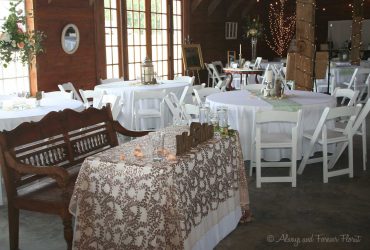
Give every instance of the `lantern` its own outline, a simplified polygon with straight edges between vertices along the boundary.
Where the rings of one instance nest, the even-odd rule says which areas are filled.
[[[154,68],[152,62],[150,58],[146,57],[144,61],[141,66],[141,80],[143,84],[153,84],[154,74]]]

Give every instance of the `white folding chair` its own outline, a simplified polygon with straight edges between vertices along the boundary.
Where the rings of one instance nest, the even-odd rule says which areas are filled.
[[[105,91],[87,90],[85,90],[79,89],[79,92],[86,108],[93,107],[97,108],[104,94],[106,94]]]
[[[200,106],[202,105],[202,104],[205,100],[207,96],[216,93],[220,93],[221,91],[220,89],[216,88],[203,88],[198,90],[194,88],[193,87],[193,92],[195,96],[195,103]]]
[[[184,104],[184,112],[185,118],[188,122],[189,125],[192,122],[199,122],[199,106],[191,104]]]
[[[311,163],[323,161],[323,182],[328,183],[328,178],[341,175],[348,174],[351,179],[353,176],[353,135],[352,131],[353,123],[360,108],[361,108],[361,104],[354,106],[347,106],[331,108],[325,108],[315,130],[313,131],[305,131],[303,135],[304,138],[310,141],[308,150],[306,150],[297,173],[302,174],[306,165]],[[348,167],[343,169],[329,171],[328,164],[328,144],[333,144],[337,146],[338,143],[348,143],[348,158],[349,160]],[[328,122],[334,121],[339,118],[343,118],[348,116],[348,121],[344,130],[338,130],[335,128],[328,128]],[[313,158],[309,158],[313,151],[316,144],[321,145],[323,150],[323,157]]]
[[[296,112],[280,111],[273,110],[275,111],[264,111],[256,113],[255,148],[255,161],[251,160],[250,174],[251,176],[253,167],[256,167],[256,184],[257,188],[260,188],[262,182],[291,182],[292,187],[296,187],[296,174],[297,158],[298,136],[297,134],[301,123],[301,110]],[[275,149],[280,148],[290,148],[292,152],[291,157],[291,162],[261,162],[261,151],[264,149],[271,149],[271,148]],[[262,133],[261,126],[266,123],[276,123],[281,123],[281,122],[294,124],[292,128],[291,134],[283,133]],[[290,172],[289,176],[269,176],[271,177],[262,176],[262,167],[290,167]]]
[[[339,84],[341,88],[341,85],[345,87],[350,89],[353,88],[354,88],[354,81],[355,83],[357,73],[359,69],[357,68],[355,68],[353,73],[351,77],[349,82],[346,82],[338,83],[338,86]]]
[[[56,91],[51,91],[53,92],[42,92],[42,98],[46,98],[67,99],[73,99],[73,92]]]
[[[60,84],[59,83],[58,87],[60,90],[61,91],[68,92],[72,92],[73,94],[73,99],[78,100],[82,102],[83,102],[83,101],[76,90],[74,86],[71,82],[66,83]]]
[[[345,88],[347,89],[343,89],[339,87],[337,87],[332,94],[335,98],[343,98],[342,101],[343,104],[347,98],[349,100],[347,106],[354,106],[356,103],[359,92],[360,91],[355,91],[351,89]]]
[[[367,99],[369,95],[369,91],[370,73],[370,68],[359,68],[356,75],[353,85],[353,89],[359,91],[358,100],[357,98],[357,103],[366,103]]]
[[[164,117],[163,108],[164,98],[166,94],[165,90],[142,90],[133,92],[132,113],[131,128],[135,128],[136,130],[145,129],[145,130],[152,129],[159,129],[164,127]],[[145,128],[141,128],[142,122],[149,119],[159,119],[160,123],[159,127],[155,126],[149,128],[146,123]]]
[[[172,115],[173,120],[173,124],[182,124],[182,121],[185,120],[185,116],[183,110],[177,97],[174,93],[170,92],[166,97],[165,95],[164,101],[167,105]]]
[[[269,65],[268,63],[265,69],[265,71],[263,75],[264,76],[257,75],[257,78],[260,84],[264,84],[266,80],[266,77],[269,71],[271,71],[270,67],[270,63]]]
[[[120,96],[118,96],[111,94],[106,94],[102,95],[100,100],[98,103],[97,108],[99,108],[99,109],[108,104],[109,104],[111,109],[112,113],[113,120],[117,120],[118,117],[122,110],[122,105],[120,102]]]
[[[362,108],[360,112],[357,116],[353,126],[352,129],[352,134],[355,135],[360,135],[362,138],[362,143],[363,163],[363,168],[364,172],[366,170],[367,160],[367,143],[366,139],[367,135],[366,130],[366,118],[370,111],[370,99],[368,99],[366,103]],[[348,143],[344,143],[341,148],[341,149],[337,151],[334,155],[334,159],[330,162],[329,169],[331,169],[335,164],[338,160],[340,156],[348,145]]]
[[[260,65],[262,61],[262,57],[257,57],[253,66],[253,69],[257,69],[260,68]]]
[[[208,64],[208,67],[212,73],[212,86],[210,87],[214,87],[215,83],[219,83],[218,82],[223,80],[224,77],[221,77],[221,76],[216,67],[211,63],[212,64]]]
[[[174,80],[179,81],[188,82],[190,85],[191,86],[194,84],[195,80],[195,76],[175,76]]]
[[[369,73],[366,79],[364,84],[364,88],[360,91],[358,98],[358,103],[366,103],[367,101],[370,97],[370,73]]]

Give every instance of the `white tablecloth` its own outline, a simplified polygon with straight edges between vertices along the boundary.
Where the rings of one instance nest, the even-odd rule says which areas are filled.
[[[228,115],[230,128],[239,130],[243,153],[244,160],[250,160],[254,136],[255,114],[257,110],[274,110],[273,106],[262,98],[256,96],[245,90],[238,91],[224,92],[211,95],[207,97],[207,101],[209,102],[212,110],[215,111],[218,106],[228,106]],[[291,100],[301,105],[303,121],[301,130],[299,134],[298,152],[297,152],[299,160],[302,155],[302,137],[303,131],[315,129],[316,125],[320,118],[322,112],[325,107],[334,107],[336,104],[336,99],[328,95],[317,93],[302,91],[287,91],[286,94]],[[262,152],[262,157],[268,161],[277,161],[283,158],[290,158],[291,151],[287,150],[273,149],[269,149]],[[267,124],[262,127],[264,132],[268,133],[277,132],[291,132],[291,125],[282,123]]]
[[[0,108],[0,131],[7,130],[11,130],[15,128],[19,125],[24,122],[37,121],[41,120],[46,114],[52,111],[60,111],[68,108],[73,110],[80,111],[85,110],[82,102],[75,100],[68,99],[62,98],[46,98],[41,100],[40,107],[14,111],[6,111]],[[18,99],[18,97],[12,96],[0,96],[0,102],[5,100]],[[2,188],[2,184],[0,183],[0,205],[4,204],[3,203]],[[2,180],[2,175],[0,170],[0,181]]]
[[[171,92],[175,93],[178,98],[180,98],[184,88],[191,83],[181,81],[171,80],[162,80],[161,84],[151,85],[140,85],[136,84],[132,81],[122,81],[111,83],[99,85],[95,86],[95,90],[105,91],[108,94],[113,94],[121,97],[124,105],[122,112],[118,118],[118,120],[125,128],[131,129],[132,111],[133,92],[143,90],[166,90],[166,94]],[[166,106],[164,112],[164,126],[168,125],[172,119],[168,108]],[[153,123],[153,127],[159,124],[158,119],[149,122]]]

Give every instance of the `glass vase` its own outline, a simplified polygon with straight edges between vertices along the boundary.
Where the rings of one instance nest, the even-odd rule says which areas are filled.
[[[253,61],[255,61],[256,57],[257,43],[257,37],[251,37],[251,47],[252,51],[251,56],[252,54],[251,59]]]

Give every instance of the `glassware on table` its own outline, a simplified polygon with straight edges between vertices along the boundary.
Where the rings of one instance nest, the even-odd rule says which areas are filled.
[[[158,161],[162,161],[164,157],[164,143],[165,133],[163,132],[156,132],[152,135],[151,139],[153,156],[153,161],[157,162]]]
[[[224,106],[221,106],[217,108],[217,113],[219,122],[218,123],[220,131],[222,135],[227,135],[228,133],[228,108]]]
[[[209,109],[203,106],[199,107],[199,121],[201,124],[208,123],[208,115]]]

